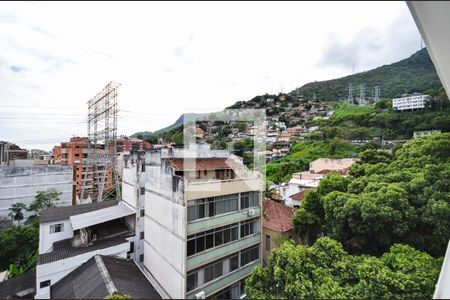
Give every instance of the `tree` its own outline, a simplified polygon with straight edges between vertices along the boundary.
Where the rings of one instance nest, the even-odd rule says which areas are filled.
[[[28,221],[31,222],[36,220],[40,215],[42,211],[42,210],[57,206],[56,205],[55,202],[59,200],[59,196],[63,193],[57,191],[57,190],[51,188],[46,191],[38,191],[35,197],[35,199],[30,205],[27,210],[33,213],[33,214],[29,219]]]
[[[316,190],[312,191],[294,215],[293,221],[295,230],[299,233],[300,238],[307,239],[311,243],[320,236],[329,236],[341,242],[349,253],[361,253],[375,255],[380,255],[396,243],[407,244],[435,256],[442,256],[445,252],[450,236],[450,170],[450,133],[432,135],[426,138],[412,139],[397,150],[394,157],[386,153],[375,150],[367,150],[360,154],[362,160],[350,167],[350,177],[342,177],[336,174],[331,174],[321,181]]]
[[[36,225],[31,225],[27,226],[16,226],[0,232],[0,270],[8,269],[10,264],[21,265],[26,265],[30,258],[30,255],[38,249],[39,235],[39,227]]]
[[[439,275],[442,259],[436,259],[407,245],[393,245],[388,252],[380,257],[349,255],[340,243],[327,237],[318,239],[311,247],[285,242],[277,249],[272,252],[266,267],[257,266],[246,282],[246,293],[251,298],[263,299],[274,298],[280,299],[323,298],[358,298],[362,299],[409,298],[430,298],[433,293],[435,283]]]
[[[26,204],[19,202],[12,204],[10,211],[8,215],[13,221],[17,221],[18,222],[24,219],[24,216],[23,211],[27,209],[27,208]]]

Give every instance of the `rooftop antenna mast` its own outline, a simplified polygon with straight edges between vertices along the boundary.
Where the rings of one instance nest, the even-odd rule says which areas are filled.
[[[93,202],[102,201],[105,189],[114,189],[117,199],[120,200],[120,193],[118,176],[117,153],[117,119],[118,107],[117,103],[118,95],[118,88],[121,84],[110,82],[98,94],[88,101],[88,150],[86,162],[83,171],[83,187],[80,197],[81,201],[85,195],[90,195]]]

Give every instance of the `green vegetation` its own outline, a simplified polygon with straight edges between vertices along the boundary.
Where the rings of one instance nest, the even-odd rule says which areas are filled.
[[[131,299],[133,298],[129,295],[128,294],[114,293],[115,294],[111,294],[105,297],[104,299],[112,300]]]
[[[417,138],[409,141],[392,155],[387,153],[370,149],[360,153],[361,161],[351,166],[349,178],[344,178],[336,174],[323,179],[318,188],[307,193],[303,204],[295,213],[293,221],[296,230],[302,238],[311,243],[321,236],[328,236],[342,243],[349,253],[361,253],[375,255],[380,255],[389,249],[394,243],[404,243],[437,257],[444,254],[450,235],[450,163],[450,133],[444,134],[434,134],[427,138]]]
[[[309,247],[301,245],[296,246],[289,242],[283,243],[280,248],[276,249],[269,258],[267,267],[256,267],[246,283],[246,293],[252,299],[298,299],[311,298],[326,299],[335,298],[348,299],[352,298],[361,299],[383,299],[432,298],[434,287],[439,275],[442,260],[434,258],[407,245],[396,244],[390,247],[390,251],[385,253],[380,257],[351,255],[345,251],[340,243],[327,237],[317,240],[313,246]]]
[[[423,48],[408,58],[389,65],[385,65],[369,71],[363,72],[337,79],[309,83],[290,93],[303,95],[305,99],[312,99],[314,92],[318,99],[330,100],[334,101],[346,99],[348,94],[348,84],[353,82],[354,92],[358,94],[359,85],[364,84],[367,91],[371,91],[376,86],[381,86],[381,95],[386,98],[394,98],[406,93],[422,93],[430,89],[440,89],[441,83],[426,48]]]
[[[40,191],[36,194],[35,199],[28,207],[22,203],[17,203],[12,206],[9,216],[15,221],[22,221],[24,218],[23,210],[30,212],[31,216],[26,220],[25,225],[15,226],[0,232],[0,270],[9,269],[11,278],[33,270],[36,265],[38,256],[39,236],[39,224],[38,220],[42,210],[55,206],[55,202],[59,200],[61,193],[49,188],[46,192]]]
[[[266,165],[266,172],[267,180],[277,183],[289,180],[292,174],[296,172],[304,171],[309,169],[309,163],[321,157],[336,158],[342,158],[355,156],[358,150],[358,146],[351,145],[346,142],[339,139],[334,139],[332,140],[308,142],[295,144],[291,149],[289,154],[276,161],[271,162]]]

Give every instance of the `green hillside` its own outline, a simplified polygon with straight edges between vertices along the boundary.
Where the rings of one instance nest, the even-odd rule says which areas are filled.
[[[349,83],[353,84],[354,95],[359,95],[359,85],[362,84],[366,87],[366,97],[371,97],[375,86],[381,87],[381,98],[394,98],[406,93],[423,92],[429,89],[438,89],[442,86],[430,57],[425,47],[408,58],[392,64],[382,66],[372,70],[332,80],[313,82],[306,84],[290,93],[292,95],[302,95],[305,99],[312,99],[315,92],[317,99],[323,100],[339,100],[346,99],[348,95],[348,87]]]

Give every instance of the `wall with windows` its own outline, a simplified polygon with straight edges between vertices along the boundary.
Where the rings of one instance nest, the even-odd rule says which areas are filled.
[[[39,231],[39,254],[40,254],[52,251],[53,243],[62,240],[66,239],[73,238],[73,231],[69,219],[65,220],[47,223],[40,224]]]
[[[282,242],[292,239],[296,244],[300,244],[301,240],[295,232],[294,229],[292,229],[286,232],[282,233],[266,228],[263,228],[262,240],[263,256],[263,264],[265,265],[268,261],[268,259],[272,251],[280,246]]]
[[[249,264],[259,260],[260,250],[258,245],[250,247],[234,253],[227,257],[203,266],[195,270],[191,271],[187,274],[187,284],[186,289],[188,293],[196,289],[201,290],[201,287],[211,283],[220,278],[228,275],[244,267]]]
[[[252,207],[256,207],[259,206],[259,190],[254,192],[250,192],[238,193],[221,196],[205,198],[196,200],[192,200],[188,201],[188,222],[211,217]]]
[[[235,223],[213,229],[188,236],[187,247],[187,256],[189,257],[198,253],[201,253],[210,249],[224,245],[253,234],[260,232],[259,218],[255,218],[250,220]]]

